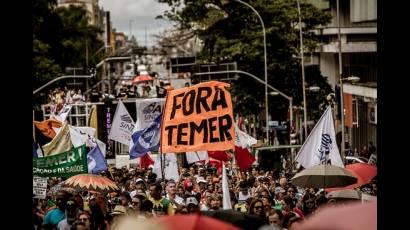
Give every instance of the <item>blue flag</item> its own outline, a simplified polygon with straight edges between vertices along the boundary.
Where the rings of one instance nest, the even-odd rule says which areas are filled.
[[[37,151],[37,147],[38,147],[36,143],[35,143],[33,139],[33,150],[32,151],[33,157],[38,157]]]
[[[88,172],[94,174],[98,174],[103,171],[107,170],[108,166],[107,162],[97,144],[93,149],[92,148],[88,154],[87,153]]]
[[[132,139],[134,143],[130,151],[130,159],[134,159],[142,156],[148,152],[151,151],[158,151],[160,142],[160,129],[162,117],[162,113],[161,113],[144,129],[136,132],[132,134]]]

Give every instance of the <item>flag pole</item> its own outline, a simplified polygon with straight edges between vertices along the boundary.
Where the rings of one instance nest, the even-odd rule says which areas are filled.
[[[167,92],[164,107],[163,105],[162,116],[161,122],[160,137],[160,150],[159,155],[160,153],[160,159],[161,169],[162,179],[166,180],[165,179],[165,177],[164,166],[165,166],[163,161],[164,161],[163,157],[164,157],[163,153],[162,142],[162,134],[164,118],[165,113],[168,99],[169,97],[169,91],[172,91],[168,88],[167,87],[166,92]]]

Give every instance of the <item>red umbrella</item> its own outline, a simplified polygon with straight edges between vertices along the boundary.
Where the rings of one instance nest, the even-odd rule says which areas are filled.
[[[138,76],[133,79],[133,83],[136,84],[148,81],[152,81],[155,79],[148,75],[141,75],[139,76]]]
[[[326,192],[328,192],[345,189],[352,189],[357,188],[361,186],[370,182],[377,174],[377,168],[376,166],[365,163],[357,163],[353,164],[346,165],[346,169],[350,172],[356,177],[357,177],[357,183],[344,187],[332,188],[326,189]]]
[[[232,230],[238,230],[240,229],[229,223],[225,222],[203,215],[197,214],[191,215],[182,215],[164,216],[154,219],[153,220],[163,224],[167,227],[168,230],[207,230],[211,229]]]
[[[377,229],[377,202],[371,202],[362,204],[361,202],[353,202],[347,205],[328,207],[324,207],[323,209],[319,209],[317,213],[312,215],[312,216],[299,224],[292,225],[292,229],[299,230],[326,230],[330,229],[335,230],[372,230]]]

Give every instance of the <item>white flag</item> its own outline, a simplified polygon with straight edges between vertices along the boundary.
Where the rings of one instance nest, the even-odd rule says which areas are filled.
[[[66,104],[65,104],[63,108],[61,110],[57,115],[52,112],[50,117],[60,121],[62,122],[66,122],[65,121],[72,108],[72,105]]]
[[[162,178],[161,163],[161,156],[163,155],[163,159],[164,171],[165,179],[173,179],[174,181],[178,181],[179,179],[178,167],[177,160],[175,153],[167,153],[165,154],[157,154],[157,159],[156,159],[153,167],[153,171],[157,176],[157,178]]]
[[[226,173],[226,169],[224,164],[221,165],[223,165],[222,170],[222,181],[223,199],[223,210],[232,209],[231,200],[229,190],[228,179]]]
[[[329,106],[321,117],[316,125],[311,132],[303,145],[299,151],[296,157],[296,161],[300,163],[304,168],[306,168],[317,165],[328,164],[337,166],[344,167],[344,165],[339,152],[336,141],[333,119],[330,106]]]
[[[196,151],[192,152],[186,152],[186,157],[188,164],[191,164],[195,162],[204,160],[208,160],[208,155],[207,151]]]
[[[122,101],[119,101],[116,110],[112,124],[108,139],[114,140],[123,144],[128,145],[130,144],[131,135],[132,135],[134,128],[134,122],[132,118],[129,114]]]
[[[85,144],[87,148],[88,147],[94,148],[97,144],[98,145],[104,157],[105,157],[106,153],[106,144],[103,142],[94,137],[95,133],[95,128],[89,127],[83,126],[85,127],[77,127],[69,125],[69,129],[71,141],[74,147],[78,147]]]
[[[235,141],[234,139],[235,146],[237,146],[243,148],[248,148],[257,143],[257,140],[251,136],[239,129],[239,126],[235,123],[234,122],[235,128]]]
[[[78,147],[82,145],[86,144],[87,147],[93,147],[93,146],[89,144],[88,140],[94,136],[96,131],[95,128],[89,127],[83,126],[85,127],[77,127],[69,125],[69,129],[71,140],[72,143],[74,147]]]
[[[165,104],[165,98],[154,98],[150,99],[147,99],[136,101],[137,116],[136,127],[135,126],[136,132],[145,128],[162,112],[164,104]]]

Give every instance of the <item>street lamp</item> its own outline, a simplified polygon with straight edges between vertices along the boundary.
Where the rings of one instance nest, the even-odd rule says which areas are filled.
[[[264,43],[264,65],[265,85],[265,106],[266,126],[266,136],[268,144],[269,142],[269,127],[268,102],[268,89],[267,82],[268,84],[267,75],[267,59],[266,40],[266,33],[264,23],[261,17],[257,11],[250,5],[240,0],[234,0],[250,8],[258,17],[261,23],[263,31]]]
[[[129,36],[129,40],[131,40],[132,34],[132,22],[134,22],[134,20],[129,20],[129,31],[130,35]]]
[[[304,61],[303,42],[302,30],[301,15],[300,5],[299,0],[297,0],[298,15],[299,23],[299,27],[300,45],[301,65],[302,78],[303,94],[303,100],[304,120],[304,131],[305,141],[307,137],[307,112],[306,97],[305,80]]]
[[[360,78],[356,76],[350,76],[346,78],[340,78],[339,82],[340,84],[340,92],[341,116],[341,120],[342,132],[341,151],[341,156],[344,163],[345,155],[345,128],[344,115],[344,111],[343,88],[343,82],[345,81],[353,83],[356,82],[360,81]]]

